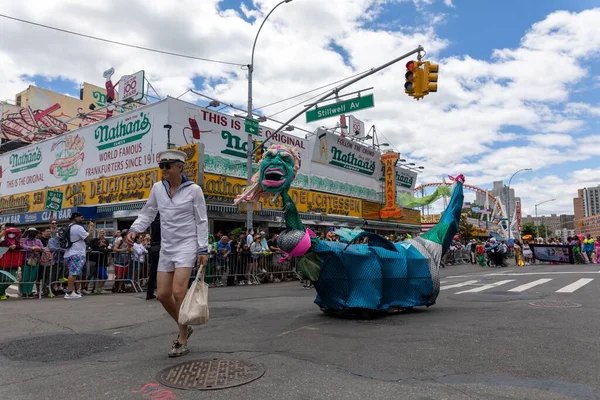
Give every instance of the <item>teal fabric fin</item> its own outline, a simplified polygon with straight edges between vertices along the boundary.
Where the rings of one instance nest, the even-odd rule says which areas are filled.
[[[456,181],[454,187],[450,201],[445,211],[444,211],[438,224],[422,235],[420,237],[442,245],[442,255],[446,253],[452,242],[453,237],[458,231],[463,203],[464,202],[463,185],[461,181]]]

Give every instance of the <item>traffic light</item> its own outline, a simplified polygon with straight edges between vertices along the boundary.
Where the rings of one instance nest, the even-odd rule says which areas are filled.
[[[406,67],[407,73],[406,71],[405,77],[406,81],[404,86],[405,88],[405,93],[412,97],[416,96],[415,95],[416,81],[416,74],[414,70],[417,66],[416,67],[416,62],[412,60],[406,63]]]
[[[261,142],[257,140],[254,140],[254,146],[255,162],[258,163],[260,162],[263,156],[264,151],[264,147],[259,147],[261,144]]]
[[[430,92],[437,92],[437,87],[439,64],[433,64],[428,61],[423,63],[424,67],[423,72],[423,78],[421,87],[422,89],[423,95],[427,95]]]
[[[419,61],[409,61],[406,65],[406,69],[407,71],[405,75],[406,82],[405,83],[405,93],[414,98],[418,100],[424,96],[423,91],[422,82],[423,84],[423,70],[424,69],[420,68],[423,63]]]

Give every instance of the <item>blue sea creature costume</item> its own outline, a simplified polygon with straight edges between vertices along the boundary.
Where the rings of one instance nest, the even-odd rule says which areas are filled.
[[[286,228],[278,237],[278,247],[286,253],[286,257],[300,257],[298,267],[308,279],[312,280],[317,292],[315,303],[324,311],[368,310],[373,311],[387,311],[435,304],[440,288],[439,267],[442,256],[447,252],[458,229],[464,197],[463,190],[464,176],[452,177],[451,199],[438,224],[421,236],[398,243],[393,243],[379,235],[359,230],[343,230],[339,233],[345,242],[335,242],[318,239],[312,231],[303,226],[296,207],[288,193],[292,181],[300,165],[300,159],[295,149],[284,145],[271,145],[265,153],[252,185],[236,199],[236,203],[243,201],[256,201],[260,197],[273,195],[282,197]],[[362,243],[366,236],[369,242]]]

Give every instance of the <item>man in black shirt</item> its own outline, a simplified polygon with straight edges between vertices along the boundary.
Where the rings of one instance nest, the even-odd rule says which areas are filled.
[[[149,255],[150,267],[148,272],[149,276],[147,288],[147,293],[146,300],[151,300],[156,298],[154,292],[156,287],[156,283],[158,263],[161,244],[160,215],[158,212],[156,217],[150,226],[151,232],[151,238]]]

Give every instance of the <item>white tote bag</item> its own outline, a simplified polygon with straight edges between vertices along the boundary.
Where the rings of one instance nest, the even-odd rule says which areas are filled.
[[[193,282],[184,299],[179,312],[178,322],[183,325],[202,325],[207,323],[209,319],[208,296],[208,285],[204,282],[205,272],[204,266],[200,265],[195,281]]]

